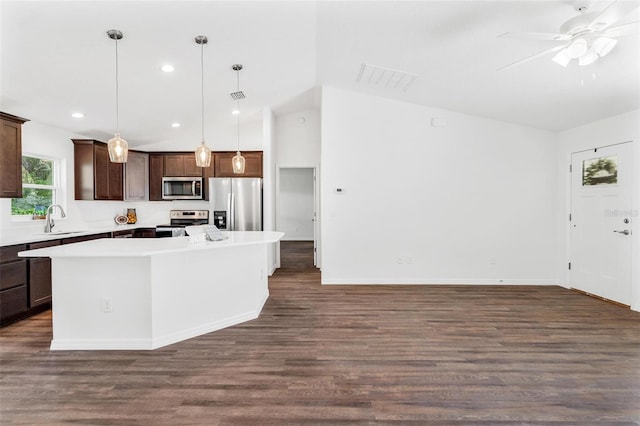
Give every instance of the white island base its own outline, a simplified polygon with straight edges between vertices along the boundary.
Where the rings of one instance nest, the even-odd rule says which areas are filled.
[[[277,241],[282,233],[240,233],[223,242],[190,243],[188,237],[160,239],[105,239],[24,252],[25,256],[47,256],[52,258],[52,289],[53,331],[52,350],[147,350],[154,349],[257,318],[268,297],[268,244]]]

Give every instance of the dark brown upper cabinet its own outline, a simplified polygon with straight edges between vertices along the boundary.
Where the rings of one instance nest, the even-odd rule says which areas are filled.
[[[0,112],[0,121],[1,125],[0,138],[0,198],[22,198],[22,153],[21,142],[22,136],[21,132],[22,124],[30,120]]]
[[[236,151],[229,151],[225,152],[216,152],[213,154],[214,158],[214,177],[263,177],[263,153],[260,151],[250,151],[242,152],[243,157],[245,157],[245,173],[241,174],[237,174],[233,173],[232,162],[232,158],[236,155]]]
[[[124,175],[122,163],[112,163],[109,158],[107,146],[104,142],[88,139],[73,139],[74,146],[75,200],[124,200]]]
[[[164,159],[164,172],[163,176],[180,177],[201,177],[203,174],[202,168],[196,165],[195,155],[192,151],[188,153],[175,153],[165,154]]]

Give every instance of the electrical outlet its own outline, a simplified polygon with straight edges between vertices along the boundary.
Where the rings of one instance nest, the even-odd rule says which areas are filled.
[[[497,261],[496,257],[490,257],[489,260],[489,265],[496,265]]]
[[[408,264],[412,264],[413,260],[411,256],[407,256],[405,259],[405,263]]]
[[[101,311],[104,313],[112,313],[113,311],[113,307],[112,298],[102,298],[101,301]]]

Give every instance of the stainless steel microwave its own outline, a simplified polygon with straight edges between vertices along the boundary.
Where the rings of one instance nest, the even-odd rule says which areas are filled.
[[[193,200],[197,199],[199,200],[203,199],[203,177],[162,177],[162,199],[167,200]]]

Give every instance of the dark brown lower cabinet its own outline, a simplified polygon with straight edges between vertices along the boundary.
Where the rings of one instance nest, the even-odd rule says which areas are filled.
[[[4,325],[23,315],[28,309],[27,276],[27,260],[18,257],[18,252],[26,250],[26,244],[16,245],[0,247],[0,325]]]
[[[51,260],[48,258],[30,258],[28,262],[29,278],[29,307],[32,308],[51,302]],[[32,243],[27,246],[29,250],[56,246],[61,244],[60,240]]]
[[[105,232],[107,233],[104,233],[88,235],[73,237],[65,238],[62,240],[62,244],[67,244],[80,242],[87,241],[104,238],[111,238],[111,233],[109,232]]]
[[[0,247],[0,326],[5,326],[50,308],[52,299],[51,259],[47,258],[19,258],[17,252],[42,248],[103,238],[111,238],[111,233],[96,234],[65,238],[61,240],[54,240]]]
[[[134,233],[134,237],[137,238],[154,238],[156,237],[156,233],[155,228],[137,228]]]

